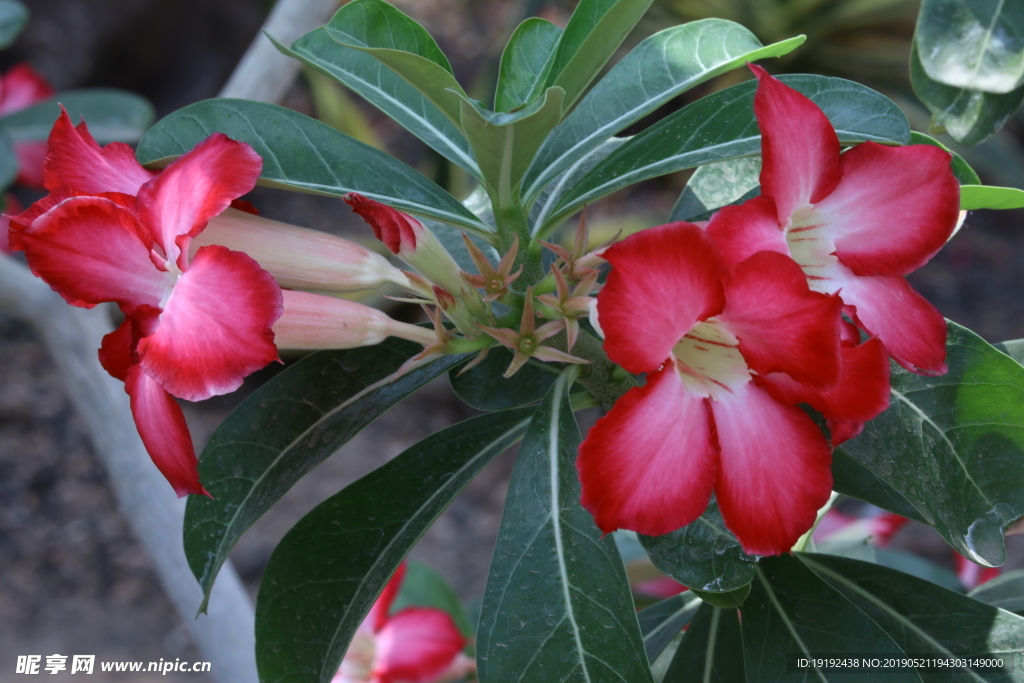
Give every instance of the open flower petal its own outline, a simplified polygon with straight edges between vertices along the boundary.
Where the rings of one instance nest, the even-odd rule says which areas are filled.
[[[27,63],[19,63],[7,71],[0,79],[0,117],[18,111],[54,96],[54,89],[46,80]]]
[[[155,332],[139,341],[138,351],[142,368],[174,396],[194,401],[230,392],[241,386],[244,377],[278,358],[271,326],[282,314],[282,294],[274,279],[247,255],[218,246],[208,246],[199,250],[191,267],[181,275],[163,309]]]
[[[650,535],[665,534],[692,522],[705,511],[716,478],[717,460],[709,409],[705,400],[687,392],[670,360],[666,368],[648,376],[646,385],[632,389],[619,399],[609,413],[596,423],[581,446],[577,463],[582,489],[582,503],[593,515],[598,526],[606,533],[622,528]]]
[[[959,219],[959,185],[950,170],[950,153],[929,145],[890,147],[866,141],[842,155],[843,180],[837,188],[816,206],[815,214],[826,223],[840,261],[857,275],[904,275],[924,265],[949,239]]]
[[[728,398],[711,402],[720,450],[720,470],[715,492],[726,525],[739,539],[748,554],[770,555],[788,552],[801,535],[813,525],[817,511],[829,499],[832,484],[830,448],[824,436],[808,415],[798,408],[779,404],[766,391],[749,382]]]
[[[780,226],[775,203],[770,197],[762,195],[753,198],[739,205],[732,205],[724,207],[714,214],[705,229],[720,252],[724,266],[731,267],[761,251],[770,251],[788,255],[789,251],[784,230]]]
[[[43,142],[14,142],[14,149],[18,161],[18,173],[15,183],[34,188],[43,188],[43,165],[47,152],[47,144]]]
[[[436,608],[409,607],[390,617],[376,636],[377,655],[373,673],[379,683],[428,683],[444,672],[465,646],[466,641],[448,613]]]
[[[118,328],[104,336],[98,354],[101,365],[111,376],[122,381],[127,381],[127,374],[133,363],[132,355],[134,342],[133,337],[132,322],[131,318],[126,318]]]
[[[597,298],[602,330],[606,336],[605,348],[609,358],[631,372],[649,372],[657,369],[669,356],[674,345],[700,321],[721,312],[724,302],[721,280],[723,271],[718,253],[708,236],[694,224],[678,222],[647,229],[609,248],[602,256],[613,265],[604,288]]]

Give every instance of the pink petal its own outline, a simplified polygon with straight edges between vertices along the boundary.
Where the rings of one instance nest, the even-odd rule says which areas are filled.
[[[739,340],[739,348],[750,368],[761,374],[784,372],[799,382],[823,388],[835,384],[840,376],[840,316],[842,303],[838,297],[811,292],[801,267],[789,257],[775,252],[759,252],[736,266],[730,273],[725,286],[726,306],[719,318]]]
[[[148,227],[156,242],[162,246],[169,260],[177,260],[181,251],[187,252],[187,241],[204,229],[208,221],[228,208],[233,200],[251,190],[258,179],[263,160],[249,145],[231,140],[221,133],[215,133],[174,162],[138,191],[139,220]]]
[[[96,197],[77,197],[66,200],[34,221],[30,229],[10,232],[15,246],[23,249],[33,272],[44,280],[70,304],[88,308],[102,302],[116,301],[126,312],[144,304],[157,305],[169,290],[171,281],[168,275],[157,270],[150,261],[149,250],[140,235],[140,227],[134,215],[108,199]]]
[[[145,374],[137,364],[128,369],[125,388],[130,398],[131,411],[141,438],[154,463],[172,486],[179,497],[189,494],[209,495],[199,481],[196,458],[190,435],[181,409],[170,395],[156,382]]]
[[[376,238],[382,242],[392,253],[398,254],[400,250],[415,251],[417,244],[417,233],[423,229],[421,224],[414,218],[377,201],[365,197],[357,193],[350,193],[344,197],[344,201],[371,227]]]
[[[0,117],[26,108],[54,96],[54,89],[46,80],[27,63],[20,63],[13,67],[0,77]]]
[[[699,322],[722,311],[724,301],[721,281],[723,274],[718,253],[708,236],[695,225],[679,222],[646,229],[610,247],[602,256],[613,265],[606,284],[597,298],[601,327],[606,336],[604,347],[610,359],[631,372],[649,372],[657,369],[669,356],[674,345]]]
[[[43,188],[43,164],[48,150],[47,142],[14,142],[14,150],[18,160],[18,173],[15,183],[28,187],[39,189]]]
[[[856,276],[840,266],[833,271],[832,277],[841,287],[839,293],[860,327],[879,338],[895,361],[907,369],[918,374],[935,376],[944,374],[948,369],[945,363],[947,330],[944,318],[937,309],[913,289],[902,276]]]
[[[645,386],[632,389],[619,399],[610,411],[594,425],[579,450],[577,466],[582,487],[581,504],[591,512],[598,526],[606,533],[622,528],[649,535],[661,535],[691,523],[705,511],[716,478],[717,460],[709,411],[705,400],[687,393],[675,368],[671,365],[648,376]]]
[[[829,499],[832,484],[830,448],[824,436],[808,415],[798,408],[782,405],[754,384],[750,382],[727,399],[711,402],[721,455],[720,474],[714,491],[726,525],[737,537],[748,554],[773,555],[788,552],[802,534],[814,524],[817,512]]]
[[[141,368],[174,396],[193,401],[231,392],[241,386],[244,377],[278,358],[271,326],[280,317],[283,308],[281,291],[269,274],[264,271],[247,255],[218,246],[208,246],[199,250],[190,269],[181,275],[163,309],[156,332],[140,340],[138,348]]]
[[[857,275],[903,275],[923,266],[948,240],[957,224],[959,216],[959,185],[950,168],[950,153],[933,146],[888,147],[872,142],[864,142],[841,156],[843,177],[839,187],[816,206],[816,213],[827,223],[839,260]]]
[[[726,266],[731,267],[760,251],[772,251],[789,256],[789,249],[784,231],[780,226],[774,200],[763,195],[750,199],[742,204],[724,207],[714,214],[708,223],[706,231],[718,249]]]
[[[381,630],[389,619],[389,615],[393,602],[399,593],[406,574],[406,565],[404,561],[398,567],[371,608],[367,618],[375,632]]]
[[[373,673],[381,683],[427,683],[444,672],[465,646],[466,641],[447,612],[433,608],[409,607],[392,616],[376,637],[377,657]]]
[[[749,65],[759,81],[754,103],[754,110],[762,136],[762,167],[760,178],[763,194],[775,200],[779,221],[786,225],[796,208],[819,202],[836,188],[842,177],[839,140],[828,118],[810,99],[772,77],[762,68],[756,65]]]
[[[112,192],[136,195],[142,185],[156,174],[143,168],[137,161],[131,148],[124,143],[114,142],[101,149],[89,133],[84,121],[76,130],[63,106],[49,137],[49,149],[43,167],[43,185],[51,192],[65,185],[85,194],[97,194]]]

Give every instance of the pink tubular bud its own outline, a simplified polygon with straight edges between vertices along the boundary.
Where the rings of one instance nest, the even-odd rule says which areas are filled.
[[[215,244],[248,254],[284,288],[332,292],[346,292],[373,289],[390,282],[409,288],[408,278],[384,258],[349,240],[322,232],[275,221],[234,209],[228,209],[211,220],[205,230],[191,241],[192,255],[202,246]]]
[[[283,290],[284,313],[274,324],[275,343],[280,350],[345,349],[378,344],[388,337],[393,336],[420,343],[426,346],[434,344],[437,340],[432,330],[393,320],[383,312],[360,303],[325,295]]]

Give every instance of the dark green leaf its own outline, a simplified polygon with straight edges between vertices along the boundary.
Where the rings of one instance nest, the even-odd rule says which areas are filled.
[[[808,669],[795,673],[787,673],[787,656],[807,657],[816,654],[865,654],[894,657],[905,654],[893,638],[835,589],[818,577],[793,555],[763,558],[758,564],[751,594],[743,608],[742,632],[747,680],[751,683],[775,683],[779,681],[854,682],[865,680],[863,673],[841,669]],[[890,669],[871,677],[872,682],[920,683],[921,679],[915,670]]]
[[[0,50],[9,47],[21,32],[29,20],[29,13],[26,7],[20,2],[16,0],[0,0]]]
[[[473,639],[474,628],[461,601],[453,588],[440,573],[420,562],[412,560],[406,563],[406,571],[400,590],[391,607],[392,614],[408,607],[427,607],[441,610],[451,615],[456,625],[467,639]]]
[[[231,138],[247,142],[264,158],[260,184],[332,196],[342,196],[350,192],[357,192],[401,210],[458,225],[475,232],[489,234],[492,230],[446,192],[409,166],[322,123],[299,113],[274,105],[246,100],[214,99],[190,105],[162,119],[146,133],[139,145],[137,156],[142,163],[147,164],[183,154],[214,132],[223,132]]]
[[[595,77],[650,6],[654,0],[580,0],[570,19],[555,51],[546,83],[546,87],[557,86],[565,90],[564,111],[568,111]]]
[[[704,216],[724,206],[745,201],[760,192],[759,178],[761,161],[760,155],[748,157],[744,157],[698,167],[691,177],[670,213],[669,221],[689,221],[704,220]]]
[[[678,648],[665,676],[664,683],[690,683],[698,681],[705,683],[738,683],[746,680],[743,653],[743,642],[738,611],[734,609],[720,609],[704,603],[698,611]]]
[[[449,377],[453,390],[465,403],[478,410],[500,410],[540,401],[545,396],[558,375],[558,371],[552,364],[530,361],[508,380],[502,377],[514,357],[511,350],[499,346],[491,348],[483,362],[459,375],[459,367],[449,371]]]
[[[556,47],[562,34],[562,30],[549,21],[534,16],[521,23],[511,37],[502,54],[495,97],[495,111],[509,112],[516,108],[529,103],[539,97],[551,67]]]
[[[392,374],[422,348],[414,343],[391,339],[377,346],[343,351],[323,351],[312,354],[269,381],[239,405],[217,429],[204,450],[199,463],[200,478],[214,497],[190,496],[187,506],[184,527],[184,545],[188,561],[207,597],[220,568],[237,539],[300,478],[331,455],[359,431],[419,387],[464,360],[465,356],[446,356],[393,381]]]
[[[1010,571],[987,582],[974,589],[968,594],[971,598],[1002,609],[1019,614],[1024,613],[1024,570],[1019,570]]]
[[[717,608],[735,608],[740,607],[750,594],[750,583],[732,591],[722,592],[710,592],[690,589],[700,598],[706,603]]]
[[[683,92],[724,72],[743,66],[745,62],[785,54],[803,42],[803,36],[764,47],[750,31],[735,23],[719,19],[705,19],[664,30],[644,40],[600,80],[544,144],[526,177],[527,190],[523,194],[530,201],[557,175],[576,160],[614,135]]]
[[[934,138],[925,134],[912,130],[910,144],[926,144],[934,146],[949,152],[952,156],[951,168],[960,185],[980,185],[981,181],[974,169],[957,153],[951,150],[945,145]]]
[[[613,540],[604,537],[579,502],[580,490],[575,467],[576,452],[581,440],[567,392],[574,369],[563,373],[552,387],[527,430],[513,473],[486,589],[477,642],[480,683],[504,683],[508,680],[585,682],[596,683],[623,681],[653,683],[623,565]]]
[[[114,141],[135,142],[140,139],[153,122],[154,112],[152,105],[142,97],[129,92],[111,89],[91,89],[63,92],[51,99],[0,118],[0,126],[13,140],[46,140],[60,112],[58,103],[66,108],[71,119],[76,125],[81,119],[85,120],[92,135],[101,145]]]
[[[13,144],[9,138],[0,131],[0,191],[9,187],[14,180],[18,172],[18,160],[15,154]]]
[[[901,495],[888,484],[885,479],[878,476],[863,464],[845,453],[842,446],[834,450],[832,463],[833,489],[838,492],[858,499],[916,521],[925,522],[924,517]]]
[[[548,217],[557,204],[566,193],[570,192],[577,182],[596,165],[629,139],[612,137],[571,165],[551,182],[547,184],[531,208],[530,215],[530,221],[534,235],[543,226],[548,225],[548,232],[558,226],[548,224]]]
[[[992,94],[981,91],[944,85],[929,78],[922,67],[916,47],[912,50],[910,72],[912,86],[917,96],[928,108],[932,115],[932,129],[938,132],[946,132],[958,142],[967,145],[976,145],[988,138],[1001,128],[1016,111],[1024,100],[1024,85],[1006,94]]]
[[[915,40],[920,49],[923,68],[930,78],[946,85],[995,93],[1007,93],[1024,84],[1024,4],[1012,1],[970,0],[923,0],[915,33]]]
[[[886,548],[875,548],[873,563],[893,569],[905,574],[919,578],[959,593],[963,593],[965,589],[955,574],[948,570],[912,553]]]
[[[1019,650],[1024,639],[1024,619],[1018,616],[895,570],[851,559],[812,554],[799,556],[803,563],[839,590],[891,636],[905,652],[920,656],[945,656],[967,654],[1004,653]],[[922,680],[956,683],[995,681],[1002,683],[1024,680],[1024,673],[1018,665],[1012,673],[984,668],[974,670],[953,668],[921,673]]]
[[[522,437],[533,412],[529,408],[483,415],[436,433],[319,505],[290,530],[272,554],[261,582],[256,611],[257,665],[262,683],[330,683],[353,635],[375,600],[408,551],[461,490],[488,462]]]
[[[1024,515],[1024,470],[1019,466],[1024,455],[1024,368],[964,328],[949,321],[947,349],[948,374],[938,377],[920,377],[892,364],[890,408],[866,425],[861,435],[841,445],[842,451],[854,458],[906,499],[957,551],[978,563],[996,567],[1005,561],[1003,529]]]
[[[1024,190],[1015,188],[973,185],[961,185],[960,210],[993,209],[999,209],[1003,210],[1024,208]]]
[[[687,168],[757,154],[761,151],[760,137],[753,111],[753,98],[757,83],[749,81],[706,97],[685,107],[635,136],[594,168],[561,201],[555,212],[557,218],[572,213],[579,207],[639,181]],[[910,131],[905,117],[896,105],[886,97],[864,86],[843,79],[805,75],[780,76],[783,82],[806,95],[818,105],[831,120],[841,142],[851,144],[871,140],[888,144],[902,145],[909,141]]]
[[[638,536],[654,563],[659,569],[686,586],[706,591],[723,592],[735,590],[750,583],[754,575],[755,557],[744,553],[738,541],[726,528],[716,502],[712,500],[704,514],[693,523],[678,530],[662,536]]]
[[[649,663],[653,663],[664,650],[672,639],[688,624],[702,603],[690,590],[663,600],[641,611],[637,615]]]

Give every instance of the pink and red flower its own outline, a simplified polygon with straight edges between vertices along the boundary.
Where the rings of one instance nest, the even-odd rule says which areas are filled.
[[[924,375],[944,374],[946,326],[940,313],[908,285],[903,276],[925,264],[944,245],[954,231],[959,217],[959,186],[950,168],[950,154],[933,146],[888,147],[872,142],[862,143],[841,155],[839,139],[827,117],[811,100],[768,75],[761,67],[750,65],[759,80],[754,106],[762,137],[761,195],[741,205],[723,208],[707,230],[729,266],[763,250],[790,255],[802,268],[813,290],[841,296],[845,312],[862,329],[881,340],[893,359],[909,370]]]
[[[0,77],[0,117],[22,110],[54,96],[54,90],[50,84],[27,63],[21,63],[13,67]],[[30,187],[42,187],[42,167],[47,148],[46,143],[41,141],[19,141],[14,143],[15,153],[18,159],[19,169],[16,183]]]
[[[694,224],[675,223],[641,231],[603,253],[613,267],[596,302],[608,357],[631,373],[647,373],[646,385],[628,391],[594,427],[581,446],[577,463],[582,485],[582,502],[605,533],[621,527],[650,535],[665,534],[698,519],[714,491],[726,524],[750,554],[776,554],[787,551],[814,522],[817,510],[828,500],[831,491],[830,446],[820,429],[797,404],[809,403],[831,420],[855,422],[870,419],[887,407],[889,366],[877,341],[843,347],[839,297],[811,291],[799,266],[786,255],[762,251],[728,268],[708,235]],[[856,361],[862,361],[866,374],[858,377]]]

